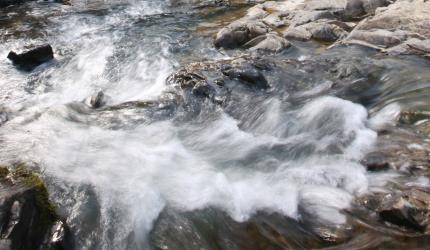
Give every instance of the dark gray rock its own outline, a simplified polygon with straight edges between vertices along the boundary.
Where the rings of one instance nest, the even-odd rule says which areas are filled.
[[[30,71],[36,67],[54,58],[53,51],[52,47],[49,45],[44,45],[19,54],[18,54],[13,51],[9,52],[7,58],[12,61],[13,64],[24,70]]]
[[[98,93],[92,96],[91,95],[90,102],[91,103],[89,103],[92,108],[99,108],[105,105],[105,96],[103,92],[104,91],[99,91]]]
[[[224,65],[221,70],[223,74],[233,79],[236,79],[249,86],[265,89],[270,87],[264,75],[261,70],[251,63],[244,60],[238,60],[232,64]]]
[[[385,156],[381,153],[376,152],[372,152],[372,153],[367,154],[361,162],[366,167],[368,171],[381,171],[386,170],[390,168],[390,164]]]

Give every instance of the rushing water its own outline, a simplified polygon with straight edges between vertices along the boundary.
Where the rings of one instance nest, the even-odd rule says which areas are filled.
[[[229,57],[211,47],[211,36],[229,17],[223,16],[226,9],[222,7],[193,8],[197,2],[144,0],[129,3],[76,2],[73,7],[47,3],[34,3],[2,11],[0,54],[0,98],[9,115],[9,121],[1,127],[1,157],[4,162],[17,160],[36,163],[49,185],[53,198],[59,205],[60,212],[67,217],[79,249],[124,249],[166,247],[165,243],[149,239],[157,219],[165,208],[183,212],[203,211],[212,208],[223,211],[236,222],[247,221],[260,211],[279,214],[298,221],[314,218],[314,222],[334,227],[345,224],[346,218],[342,210],[349,207],[352,199],[381,184],[385,177],[369,175],[359,161],[364,154],[372,149],[377,139],[376,129],[388,124],[398,113],[401,105],[422,106],[428,95],[421,95],[415,103],[408,101],[408,94],[396,88],[401,81],[403,65],[419,65],[423,62],[380,62],[394,66],[384,72],[397,72],[392,75],[379,75],[382,88],[370,88],[359,98],[352,98],[350,91],[333,96],[327,89],[330,84],[320,79],[293,94],[307,97],[307,102],[288,103],[282,95],[239,92],[237,106],[229,107],[229,113],[217,106],[206,104],[203,111],[191,119],[178,118],[183,112],[161,112],[153,114],[134,109],[104,111],[99,113],[85,108],[85,99],[102,89],[108,97],[108,106],[132,101],[157,99],[167,88],[165,81],[168,75],[186,63],[207,59],[215,60]],[[55,60],[39,67],[31,73],[18,71],[5,58],[9,51],[39,43],[50,43],[55,51]],[[417,91],[429,87],[425,67],[416,67],[415,72],[420,82],[414,82]],[[300,59],[311,57],[310,48],[304,47],[292,52],[291,56]],[[205,232],[205,228],[192,228],[187,230]],[[207,248],[217,248],[216,244],[208,243]],[[373,108],[371,119],[366,108]],[[172,215],[170,223],[173,228],[176,224]]]

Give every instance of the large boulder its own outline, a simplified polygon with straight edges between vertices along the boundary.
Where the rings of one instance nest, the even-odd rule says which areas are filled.
[[[430,2],[423,0],[399,0],[387,7],[378,9],[375,15],[361,21],[343,42],[345,44],[357,44],[375,48],[384,51],[401,54],[422,54],[429,55],[430,25]]]
[[[54,58],[53,51],[52,47],[48,44],[49,45],[43,45],[27,51],[20,54],[18,54],[13,51],[9,52],[7,58],[12,61],[12,63],[22,69],[27,70],[29,71],[42,64]]]

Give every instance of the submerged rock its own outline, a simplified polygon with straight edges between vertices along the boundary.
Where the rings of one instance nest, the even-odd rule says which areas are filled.
[[[378,209],[378,213],[381,219],[395,225],[422,232],[426,232],[430,223],[430,193],[416,188],[406,191],[399,195],[388,195]]]
[[[96,94],[91,96],[89,101],[89,105],[93,108],[99,108],[105,105],[105,96],[103,91],[100,91]]]
[[[243,60],[238,60],[234,61],[230,64],[226,65],[221,69],[222,73],[230,78],[239,80],[241,82],[249,86],[265,89],[270,87],[270,86],[264,75],[261,70],[250,62]]]
[[[386,170],[390,168],[390,164],[386,158],[384,154],[377,152],[374,152],[367,154],[361,163],[366,167],[368,171],[379,171]]]
[[[59,219],[55,211],[54,205],[50,202],[48,192],[42,180],[36,175],[28,170],[24,165],[21,164],[13,167],[11,171],[4,167],[0,167],[0,186],[2,191],[0,194],[0,222],[1,232],[0,249],[72,249],[71,244],[64,244],[67,238],[64,233],[62,237],[57,233],[60,228],[65,228],[65,225]],[[63,226],[57,226],[55,230],[52,227],[59,223]]]
[[[36,67],[54,58],[53,51],[52,47],[49,45],[44,45],[19,54],[18,54],[13,51],[9,52],[7,58],[12,61],[12,63],[22,69],[30,71]]]

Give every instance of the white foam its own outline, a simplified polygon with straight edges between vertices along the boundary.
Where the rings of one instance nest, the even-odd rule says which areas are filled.
[[[89,127],[66,121],[62,116],[66,115],[61,108],[45,112],[35,121],[17,126],[18,118],[7,124],[9,133],[1,135],[18,154],[24,151],[26,156],[45,167],[46,173],[68,181],[94,186],[100,197],[104,227],[108,230],[111,222],[110,210],[117,209],[126,214],[121,224],[116,226],[118,241],[132,231],[145,235],[150,229],[158,214],[166,204],[187,211],[213,206],[226,211],[237,221],[244,221],[260,210],[275,212],[299,219],[299,205],[309,212],[318,215],[321,220],[333,223],[344,223],[344,217],[338,210],[346,208],[353,197],[366,191],[368,185],[364,168],[350,159],[355,159],[358,152],[363,152],[375,139],[374,133],[364,126],[367,122],[365,109],[356,104],[333,97],[323,97],[310,102],[299,111],[301,128],[292,129],[284,138],[271,135],[269,130],[266,134],[254,134],[240,129],[236,120],[224,114],[209,124],[190,124],[179,127],[170,122],[158,122],[151,125],[142,125],[130,130],[107,130],[95,127]],[[275,143],[292,142],[291,138],[297,136],[294,132],[311,136],[323,131],[331,139],[313,142],[318,146],[325,147],[327,142],[333,143],[344,136],[356,135],[345,147],[342,154],[326,155],[313,154],[304,158],[284,160],[270,155],[257,159],[250,165],[244,165],[240,162],[249,158],[262,147]],[[326,122],[336,122],[338,126],[332,130],[320,121],[326,116],[336,119]],[[282,109],[277,109],[279,113],[277,117],[282,117]],[[267,159],[274,167],[266,167]],[[274,118],[272,126],[280,125]]]

